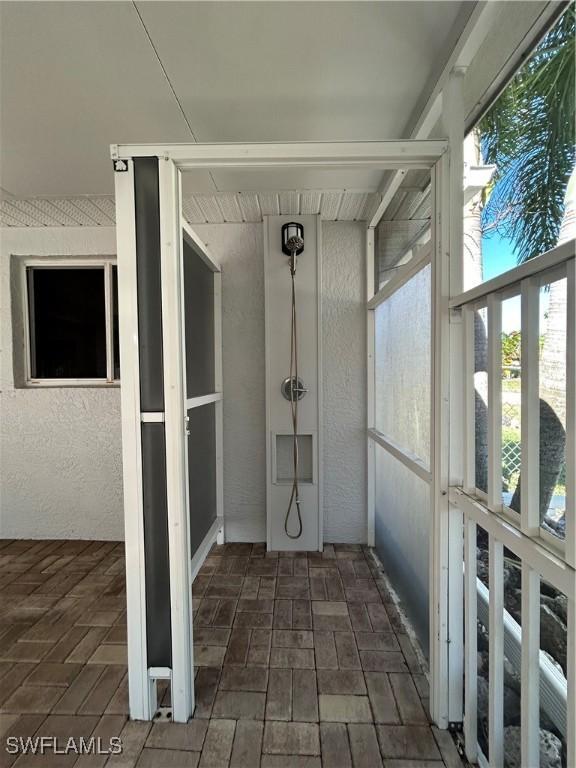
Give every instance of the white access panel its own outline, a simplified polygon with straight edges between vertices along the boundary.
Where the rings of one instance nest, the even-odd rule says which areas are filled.
[[[321,225],[318,216],[266,216],[264,226],[265,298],[267,449],[267,544],[269,550],[288,550],[311,551],[322,549],[322,506],[321,351],[320,341],[321,253],[320,241]],[[291,451],[292,425],[290,403],[282,396],[281,385],[290,373],[291,285],[289,259],[281,250],[281,226],[293,221],[304,225],[304,252],[298,256],[295,281],[296,291],[298,353],[298,374],[308,392],[298,403],[298,433],[301,437],[301,452],[300,493],[302,520],[302,536],[292,540],[285,532],[284,524],[292,487],[291,479],[286,472],[286,454]],[[289,531],[297,531],[297,511],[294,503],[289,517]]]

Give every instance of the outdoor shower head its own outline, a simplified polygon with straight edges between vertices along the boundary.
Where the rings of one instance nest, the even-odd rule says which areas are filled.
[[[304,228],[302,224],[292,222],[282,225],[282,251],[287,255],[292,257],[296,255],[300,255],[304,249]]]

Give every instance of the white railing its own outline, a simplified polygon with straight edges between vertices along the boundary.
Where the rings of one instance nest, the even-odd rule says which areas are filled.
[[[451,487],[449,501],[463,513],[465,522],[465,738],[468,758],[490,766],[502,767],[504,759],[504,656],[519,669],[521,681],[521,765],[539,766],[540,710],[546,712],[566,739],[566,765],[576,767],[576,522],[575,503],[576,457],[576,293],[575,245],[574,239],[506,273],[453,298],[449,305],[456,315],[461,311],[463,328],[464,406],[465,412],[463,421],[464,471],[462,487]],[[539,294],[542,286],[561,279],[567,279],[566,368],[566,500],[564,541],[543,531],[540,524]],[[521,514],[514,513],[502,504],[502,399],[501,392],[502,358],[501,335],[502,301],[514,295],[521,295],[521,367]],[[487,495],[476,488],[475,465],[475,361],[474,312],[486,307],[488,316],[488,415]],[[567,597],[567,681],[540,652],[540,582],[542,578]],[[479,618],[489,623],[489,666],[488,759],[477,747],[477,623]],[[521,627],[504,611],[504,546],[522,561]],[[477,525],[487,532],[489,544],[489,592],[477,579]]]

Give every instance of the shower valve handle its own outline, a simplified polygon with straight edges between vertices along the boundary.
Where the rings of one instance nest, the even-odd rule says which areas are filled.
[[[282,394],[286,400],[290,401],[293,399],[300,400],[308,391],[300,377],[297,379],[288,377],[282,382],[281,389]]]

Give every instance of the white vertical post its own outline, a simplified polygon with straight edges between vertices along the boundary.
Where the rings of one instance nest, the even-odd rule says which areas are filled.
[[[448,185],[442,204],[441,217],[448,220],[448,255],[442,301],[447,303],[449,298],[463,292],[463,188],[464,106],[463,93],[464,69],[456,68],[451,71],[442,95],[442,117],[450,148]],[[464,552],[463,515],[456,506],[448,505],[447,604],[448,642],[448,721],[461,722],[463,715],[464,659],[463,606],[464,600],[463,568]],[[446,485],[442,492],[447,492],[449,485],[462,485],[465,468],[465,457],[462,424],[464,420],[464,370],[462,364],[464,353],[464,330],[461,311],[448,309],[444,332],[449,350],[449,379],[444,382],[441,397],[447,423],[445,439]]]
[[[539,665],[540,645],[540,624],[539,620],[540,604],[540,576],[524,561],[522,567],[522,581],[521,614],[522,623],[521,670],[521,764],[527,766],[538,766],[540,757],[539,691],[540,687],[540,669]],[[521,365],[524,369],[524,359]]]
[[[477,757],[477,678],[478,674],[477,647],[477,564],[476,523],[466,519],[465,528],[465,573],[464,602],[465,636],[465,687],[464,718],[464,733],[466,754],[469,761],[475,762]]]
[[[217,515],[221,520],[222,526],[218,534],[218,544],[223,544],[225,540],[224,517],[223,472],[223,400],[215,402],[216,458],[216,497]],[[215,392],[223,392],[222,332],[222,277],[221,272],[214,272],[214,334],[215,356]]]
[[[572,567],[576,569],[576,393],[576,259],[567,262],[567,312],[566,347],[567,351],[566,364],[566,441],[565,454],[566,476],[566,510],[565,514],[566,528],[566,560]],[[576,636],[572,639],[576,643]]]
[[[573,577],[573,584],[572,595],[568,595],[567,606],[567,716],[567,766],[576,766],[576,577]]]
[[[322,341],[323,309],[323,294],[322,283],[323,279],[322,220],[321,216],[317,214],[316,222],[317,284],[317,334],[316,338],[317,348],[317,374],[318,378],[317,395],[317,432],[316,441],[317,445],[315,454],[317,467],[318,499],[317,505],[318,509],[318,551],[322,552],[324,543],[324,475],[323,462],[324,450],[323,383],[323,345]]]
[[[122,444],[127,610],[127,638],[130,717],[136,720],[149,720],[154,713],[155,703],[148,675],[147,654],[144,538],[140,402],[136,246],[133,160],[129,160],[127,171],[115,173],[116,228],[118,279],[119,333],[122,376],[121,383]]]
[[[367,429],[375,429],[375,400],[376,396],[375,387],[375,311],[367,309]],[[376,448],[374,441],[368,436],[367,441],[367,540],[368,546],[375,546],[375,536],[376,474],[375,460]],[[366,301],[370,300],[374,294],[375,288],[375,228],[368,227],[366,231]]]
[[[448,157],[446,153],[437,163],[431,174],[432,204],[432,241],[434,250],[432,260],[432,365],[431,400],[431,471],[432,477],[431,494],[432,516],[430,551],[430,646],[431,689],[430,706],[433,720],[441,728],[447,728],[449,721],[449,630],[448,595],[449,573],[449,506],[448,502],[449,444],[449,425],[448,412],[450,367],[449,362],[449,213],[450,190]]]
[[[501,366],[502,355],[501,348],[502,310],[500,297],[495,294],[490,294],[487,299],[488,309],[488,451],[488,506],[491,511],[500,511],[502,507],[502,464],[501,435],[502,413]]]
[[[540,411],[539,400],[539,296],[540,288],[538,282],[532,278],[526,278],[521,285],[521,453],[521,530],[527,535],[536,536],[539,531],[540,502],[539,497],[539,475],[540,471],[539,452]]]
[[[474,380],[475,366],[475,315],[473,307],[465,306],[463,310],[464,356],[463,364],[464,372],[464,416],[463,420],[464,432],[464,465],[463,488],[466,493],[474,494],[476,486],[475,457],[476,446],[475,441],[475,384]]]
[[[489,539],[489,678],[489,763],[492,768],[503,768],[504,757],[503,716],[503,697],[504,689],[503,674],[504,666],[503,661],[504,639],[503,606],[503,545],[490,534]]]
[[[567,333],[566,388],[566,447],[565,451],[566,467],[566,560],[572,567],[576,569],[576,396],[576,259],[567,262]],[[576,575],[572,577],[572,594],[567,595],[567,684],[568,690],[567,713],[567,765],[576,765]]]
[[[182,259],[182,231],[180,210],[179,173],[172,160],[159,159],[160,236],[161,256],[162,316],[165,410],[166,462],[172,649],[172,683],[171,692],[174,722],[187,722],[194,709],[192,626],[190,568],[191,559],[188,514],[188,499],[185,430],[185,362],[183,350]]]

